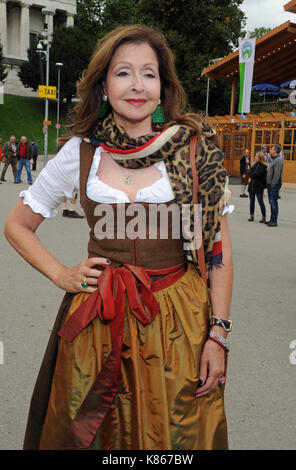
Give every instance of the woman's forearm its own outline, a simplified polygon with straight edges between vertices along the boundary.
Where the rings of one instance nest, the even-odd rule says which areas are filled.
[[[26,206],[21,207],[19,202],[13,209],[9,215],[5,224],[4,233],[8,241],[14,248],[29,264],[56,284],[62,270],[66,268],[66,267],[53,257],[43,245],[35,233],[35,231],[44,218],[38,214],[33,214],[30,208]]]
[[[232,251],[230,237],[229,235],[226,216],[223,216],[221,223],[221,232],[223,256],[223,263],[221,267],[214,267],[209,275],[210,285],[210,294],[213,314],[218,317],[227,320],[229,316],[232,294],[233,278],[233,274]]]
[[[214,268],[210,276],[210,281],[211,285],[210,292],[213,314],[219,318],[227,320],[229,316],[231,302],[232,292],[233,274],[233,270],[232,265],[224,265],[220,268]]]

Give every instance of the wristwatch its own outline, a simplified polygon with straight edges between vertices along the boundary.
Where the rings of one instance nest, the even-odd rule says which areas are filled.
[[[213,325],[221,326],[224,330],[224,331],[228,333],[232,331],[232,321],[230,320],[225,320],[220,318],[213,315],[210,320],[210,326],[215,326]]]

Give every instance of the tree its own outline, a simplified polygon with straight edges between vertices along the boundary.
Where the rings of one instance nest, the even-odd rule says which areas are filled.
[[[141,20],[146,24],[159,28],[164,34],[175,55],[176,66],[178,74],[188,96],[188,100],[193,111],[205,110],[207,79],[201,75],[203,69],[209,65],[209,60],[226,56],[233,51],[234,47],[237,47],[242,28],[245,24],[245,15],[239,8],[243,0],[222,0],[218,2],[214,0],[201,0],[197,1],[187,0],[140,0],[137,4],[141,12]],[[211,89],[210,113],[221,114],[228,113],[230,97],[230,86],[225,86],[224,82],[211,80]]]
[[[250,38],[258,38],[264,35],[272,30],[272,28],[268,27],[269,28],[263,27],[259,27],[261,28],[254,28],[256,29],[248,34],[250,34]]]
[[[187,94],[190,106],[193,111],[205,110],[207,83],[207,78],[201,75],[203,69],[209,65],[209,60],[225,56],[233,51],[238,45],[238,40],[243,34],[242,28],[245,24],[245,16],[239,7],[244,0],[202,0],[196,1],[186,0],[77,0],[77,15],[75,19],[75,28],[80,31],[79,35],[66,40],[66,30],[52,46],[51,54],[56,60],[67,64],[70,74],[66,75],[66,68],[62,69],[63,79],[62,92],[65,97],[65,87],[70,88],[73,97],[74,84],[81,70],[87,66],[84,60],[88,55],[85,51],[93,48],[96,41],[117,26],[138,23],[150,26],[163,32],[174,54],[177,72]],[[221,81],[211,80],[211,96],[209,110],[211,114],[224,114],[228,112],[230,99],[230,86]],[[58,55],[54,54],[55,49],[59,51]],[[36,65],[36,72],[40,68]]]
[[[93,44],[94,44],[101,35],[102,18],[106,2],[105,0],[77,0],[77,10],[75,18],[75,25],[89,37]]]
[[[75,18],[75,25],[88,34],[91,39],[94,43],[117,26],[135,23],[142,23],[145,21],[141,21],[141,10],[139,7],[137,0],[77,0],[77,12]]]
[[[49,85],[57,85],[57,68],[54,63],[61,61],[64,65],[61,71],[61,76],[60,93],[61,99],[65,98],[70,105],[72,97],[76,95],[76,82],[83,71],[87,66],[91,56],[92,48],[91,41],[87,35],[77,27],[59,27],[54,30],[50,51],[50,81]],[[28,60],[21,65],[18,75],[25,87],[31,87],[35,92],[38,88],[38,85],[42,83],[40,69],[40,55],[36,51],[38,40],[35,40],[28,51]],[[45,68],[45,62],[42,58],[43,64]]]
[[[106,4],[104,10],[102,18],[101,31],[102,36],[106,34],[118,26],[121,26],[131,24],[145,24],[146,17],[142,10],[141,6],[138,1],[132,0],[106,0]]]
[[[18,76],[26,88],[32,88],[35,92],[38,88],[38,85],[44,83],[41,79],[40,66],[40,61],[42,61],[42,55],[36,52],[38,42],[41,37],[40,37],[32,42],[30,47],[28,50],[28,61],[23,62],[18,72]]]
[[[229,54],[238,44],[238,40],[242,35],[242,29],[245,24],[245,14],[238,8],[244,0],[201,0],[197,1],[187,0],[92,0],[85,2],[78,1],[78,13],[76,18],[80,26],[82,21],[89,24],[96,33],[96,38],[98,39],[119,25],[124,25],[137,23],[144,24],[158,29],[164,33],[170,47],[174,52],[178,75],[188,96],[188,100],[193,111],[205,110],[207,79],[201,76],[202,70],[209,64],[209,60]],[[211,92],[210,111],[221,114],[228,112],[230,97],[230,86],[225,86],[224,82],[211,80]]]
[[[7,73],[5,70],[5,67],[3,63],[3,48],[1,42],[0,44],[0,82],[4,83],[5,79],[6,79],[8,74]]]
[[[57,69],[54,63],[61,62],[65,65],[61,68],[61,85],[60,90],[61,98],[66,98],[69,105],[72,99],[76,94],[76,83],[83,71],[87,68],[92,52],[92,41],[87,35],[77,27],[59,27],[54,30],[53,38],[51,47],[50,64],[51,84],[57,84]]]

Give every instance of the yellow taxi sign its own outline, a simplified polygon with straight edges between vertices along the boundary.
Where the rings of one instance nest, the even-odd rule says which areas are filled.
[[[57,87],[56,86],[52,86],[38,85],[38,96],[39,98],[43,98],[56,99],[56,91]]]

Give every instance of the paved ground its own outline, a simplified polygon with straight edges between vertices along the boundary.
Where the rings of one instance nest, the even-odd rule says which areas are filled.
[[[290,364],[290,342],[296,339],[296,270],[295,248],[296,236],[296,191],[283,189],[281,193],[279,228],[269,228],[259,223],[258,205],[255,223],[248,223],[248,199],[239,198],[239,187],[233,179],[233,201],[236,210],[229,218],[233,246],[235,278],[231,315],[234,323],[234,331],[230,339],[231,345],[226,392],[226,408],[228,417],[230,449],[296,449],[295,425],[296,421],[295,395],[296,377],[296,365]],[[0,294],[0,339],[4,346],[4,363],[0,365],[0,449],[21,449],[30,398],[41,360],[63,293],[29,266],[12,249],[3,236],[3,223],[10,209],[17,199],[20,190],[26,188],[27,184],[13,185],[10,169],[7,174],[8,183],[0,185],[0,253],[1,271]],[[60,211],[58,216],[42,224],[38,231],[38,235],[52,253],[65,264],[74,265],[86,256],[86,245],[88,237],[88,228],[85,220],[63,219]]]

